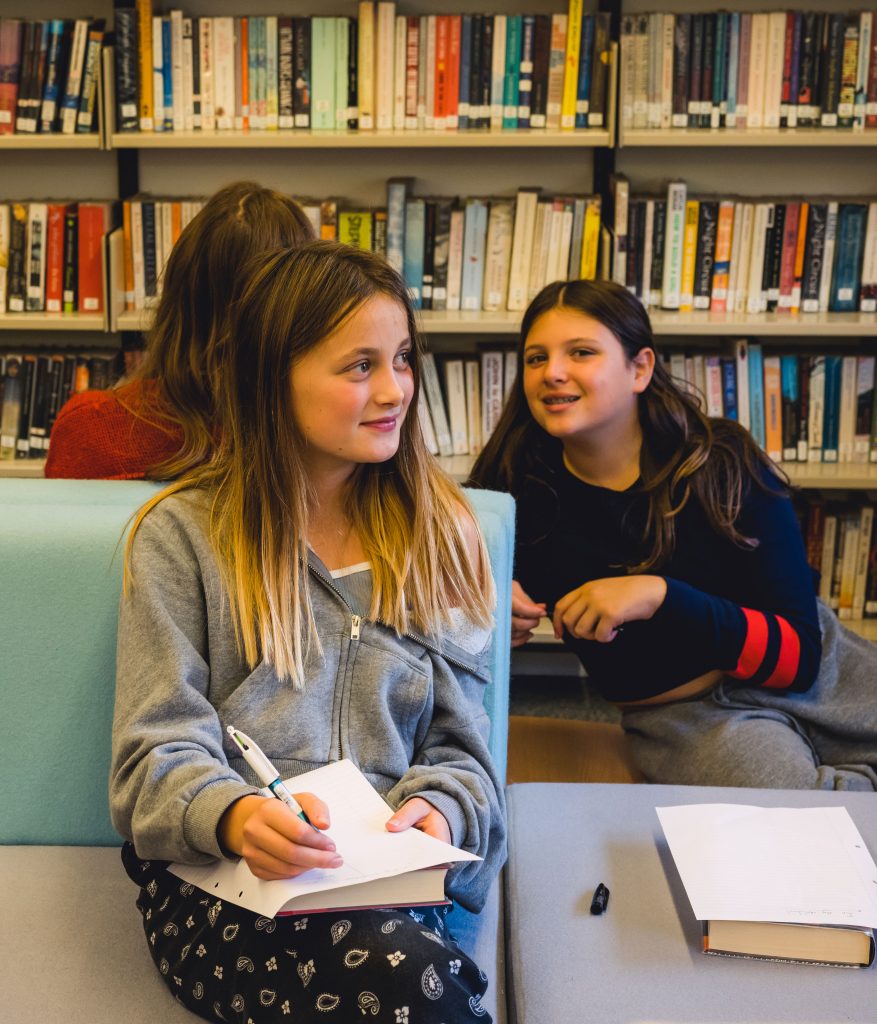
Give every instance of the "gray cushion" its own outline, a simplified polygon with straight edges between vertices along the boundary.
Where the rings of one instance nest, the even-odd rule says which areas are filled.
[[[703,955],[701,934],[658,823],[655,806],[703,802],[746,803],[765,806],[813,806],[846,805],[872,853],[877,853],[877,802],[873,794],[855,793],[599,784],[527,784],[508,787],[510,861],[506,867],[507,951],[510,1013],[517,1024],[582,1021],[617,1024],[644,1022],[822,1024],[877,1022],[877,968],[852,970]],[[598,917],[588,913],[594,887],[602,880],[611,891],[607,913]]]
[[[0,1020],[28,1024],[193,1024],[198,1019],[174,1000],[161,981],[150,959],[135,901],[137,889],[124,872],[118,848],[0,846],[0,886],[4,894],[0,916],[0,961],[3,965]],[[495,1014],[497,984],[502,991],[504,966],[499,938],[502,925],[498,884],[487,907],[478,919],[457,910],[469,919],[465,928],[455,923],[454,930],[491,980],[485,1004]],[[495,1021],[506,1022],[504,1009]]]

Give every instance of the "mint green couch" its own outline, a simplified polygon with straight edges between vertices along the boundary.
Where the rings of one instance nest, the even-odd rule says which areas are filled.
[[[0,959],[4,965],[3,1020],[19,1022],[102,1024],[180,1024],[197,1019],[176,1004],[155,975],[143,942],[134,889],[122,870],[106,801],[113,699],[116,624],[123,546],[119,543],[130,515],[157,489],[150,483],[2,479],[0,483],[0,689],[4,701],[0,749],[0,875],[5,893],[0,921]],[[485,697],[493,724],[492,751],[504,777],[508,718],[509,599],[513,548],[513,505],[508,496],[487,492],[469,493],[486,536],[500,596],[494,650],[493,681]],[[497,894],[478,918],[456,908],[454,929],[492,980],[487,1004],[496,1021],[505,1021],[503,927],[500,898]]]

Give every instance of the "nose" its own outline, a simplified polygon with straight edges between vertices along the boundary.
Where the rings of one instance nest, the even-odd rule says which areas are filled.
[[[544,366],[544,377],[546,381],[555,382],[561,382],[567,379],[566,359],[563,353],[557,352],[547,356]]]
[[[389,367],[376,378],[376,392],[375,399],[379,405],[391,407],[401,406],[405,397],[405,392],[394,368]]]

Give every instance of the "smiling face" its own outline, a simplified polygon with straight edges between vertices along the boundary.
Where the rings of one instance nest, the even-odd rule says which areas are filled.
[[[311,472],[351,470],[359,463],[380,463],[392,457],[399,448],[401,427],[414,392],[414,379],[410,361],[412,347],[405,310],[396,300],[379,294],[358,307],[335,332],[314,346],[294,364],[291,376],[292,400],[296,425],[308,444],[302,456]]]
[[[538,316],[525,339],[523,358],[523,390],[533,418],[549,434],[567,443],[600,441],[607,444],[637,423],[637,396],[645,390],[651,378],[654,355],[647,347],[629,361],[618,338],[600,322],[576,310],[557,306]]]

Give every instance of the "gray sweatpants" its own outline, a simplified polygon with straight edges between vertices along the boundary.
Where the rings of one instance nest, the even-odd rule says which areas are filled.
[[[697,698],[654,707],[623,711],[622,722],[635,763],[651,783],[826,790],[877,790],[877,646],[844,628],[830,609],[820,603],[819,611],[823,648],[819,676],[806,693],[788,693],[744,687],[732,680]]]

